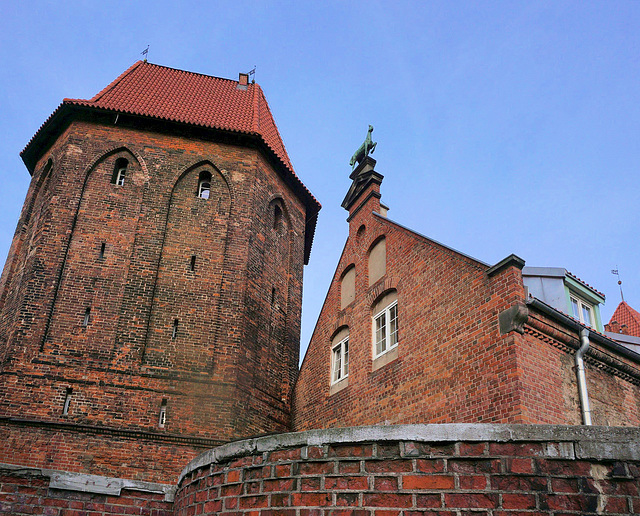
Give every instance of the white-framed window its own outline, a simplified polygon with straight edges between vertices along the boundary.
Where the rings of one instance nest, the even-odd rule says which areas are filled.
[[[199,176],[198,188],[197,197],[207,200],[210,198],[211,186],[211,181],[212,177],[210,173],[206,171],[202,171]]]
[[[372,320],[373,328],[373,349],[374,359],[397,347],[398,343],[398,312],[397,293],[393,291],[384,296],[374,307]]]
[[[332,347],[331,374],[331,383],[334,384],[348,377],[349,369],[349,336],[347,331],[345,337],[342,331],[333,341],[339,340]]]
[[[119,186],[123,186],[125,182],[125,179],[128,165],[128,161],[124,158],[120,158],[116,160],[114,171],[111,183]]]
[[[570,295],[571,308],[573,317],[578,320],[582,323],[591,327],[595,327],[594,312],[594,307],[589,303],[574,295]]]

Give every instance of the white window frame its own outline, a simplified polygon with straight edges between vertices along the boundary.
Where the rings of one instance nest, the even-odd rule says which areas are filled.
[[[331,385],[335,384],[347,378],[349,374],[349,334],[347,336],[331,347]]]
[[[383,355],[394,349],[398,346],[398,304],[397,299],[372,316],[373,351],[374,359]],[[378,321],[384,316],[384,324],[381,329],[378,326]],[[383,342],[384,348],[378,353],[379,342]],[[390,322],[395,320],[394,328],[392,331]],[[392,312],[396,316],[392,318]]]
[[[569,294],[570,300],[571,315],[582,323],[592,328],[596,328],[595,321],[595,306],[581,298],[573,294]],[[586,308],[588,311],[590,320],[585,322],[584,312]],[[574,302],[577,307],[577,315],[574,311]]]
[[[118,186],[124,186],[126,175],[127,167],[125,166],[118,169],[115,184]]]
[[[198,192],[198,197],[207,201],[210,197],[211,191],[211,181],[207,179],[202,179],[199,181]]]

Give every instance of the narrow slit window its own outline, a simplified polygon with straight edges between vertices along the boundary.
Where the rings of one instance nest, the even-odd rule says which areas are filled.
[[[279,227],[282,221],[282,210],[279,205],[275,205],[274,210],[273,228],[276,229]]]
[[[82,325],[83,327],[87,327],[88,326],[90,322],[90,318],[91,308],[89,307],[87,308],[86,308],[84,316]]]
[[[178,331],[179,321],[176,317],[176,319],[174,319],[172,330],[172,339],[176,339],[177,337]]]
[[[166,416],[167,400],[163,398],[161,405],[159,414],[158,425],[160,428],[164,428],[166,423]]]
[[[106,244],[107,243],[102,242],[101,244],[99,256],[100,259],[104,259],[105,258]]]
[[[272,287],[271,292],[271,304],[272,306],[275,302],[276,296],[276,288],[274,287]]]
[[[189,264],[190,271],[194,271],[195,270],[196,260],[196,255],[192,255],[190,261],[190,266]]]
[[[119,186],[123,186],[125,182],[125,178],[127,173],[128,161],[123,158],[116,159],[116,162],[111,183]]]
[[[197,195],[200,198],[207,200],[210,198],[211,184],[211,179],[212,177],[210,173],[205,171],[202,171],[199,176],[198,189]]]
[[[67,414],[68,416],[73,390],[72,388],[66,388],[65,397],[64,401],[62,414],[66,416]]]

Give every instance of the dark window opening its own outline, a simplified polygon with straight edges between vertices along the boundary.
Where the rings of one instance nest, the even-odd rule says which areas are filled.
[[[62,414],[66,416],[68,414],[70,406],[71,398],[73,391],[73,389],[68,387],[69,388],[66,388],[65,398],[63,406],[63,410]]]
[[[276,229],[280,226],[282,219],[282,210],[279,205],[275,205],[274,210],[273,228]]]
[[[105,256],[106,244],[107,243],[103,242],[101,244],[99,256],[100,259],[104,259]]]
[[[126,172],[127,174],[128,161],[124,158],[118,158],[116,161],[112,178],[111,183],[119,186],[123,186],[125,182]]]
[[[179,321],[176,317],[176,319],[174,319],[172,331],[172,339],[177,339]]]
[[[196,255],[192,255],[191,257],[190,264],[190,271],[194,271],[195,269],[196,259]]]
[[[274,287],[272,287],[271,296],[271,304],[272,306],[275,302],[276,294],[276,288]]]
[[[206,171],[201,171],[199,177],[197,196],[201,198],[207,200],[210,198],[211,182],[212,177],[210,173]]]
[[[82,325],[83,327],[87,327],[89,325],[90,321],[90,316],[91,308],[89,307],[87,308],[86,308],[83,320],[83,324]]]

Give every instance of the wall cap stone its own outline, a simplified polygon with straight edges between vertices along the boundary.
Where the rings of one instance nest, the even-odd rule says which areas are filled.
[[[176,489],[173,485],[101,476],[31,467],[4,463],[0,463],[0,473],[9,473],[24,476],[39,476],[49,478],[49,488],[54,489],[120,496],[122,489],[126,489],[159,494],[163,494],[165,502],[173,502]]]
[[[237,457],[268,452],[289,447],[368,442],[401,441],[444,442],[476,442],[480,441],[497,442],[540,442],[567,443],[547,447],[549,458],[566,458],[608,460],[640,460],[640,428],[630,427],[581,426],[503,424],[418,424],[385,426],[381,425],[324,429],[293,433],[278,434],[232,442],[204,452],[190,462],[182,471],[178,480],[179,485],[185,476],[197,469],[215,463],[224,462]]]

